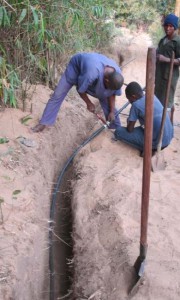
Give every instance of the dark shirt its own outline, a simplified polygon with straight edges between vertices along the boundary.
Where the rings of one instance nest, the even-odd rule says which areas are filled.
[[[167,84],[169,73],[170,67],[170,63],[158,62],[157,60],[156,66],[156,70],[155,89],[155,94],[161,102],[163,104],[164,104],[167,86]],[[175,54],[175,58],[180,58],[180,36],[176,35],[175,35],[172,40],[167,40],[166,36],[160,40],[157,50],[157,54],[161,54],[165,56],[166,57],[171,58],[172,56],[172,52],[173,50]],[[174,96],[177,83],[179,76],[179,67],[178,65],[174,65],[173,69],[172,84],[171,82],[169,101],[168,107],[172,107],[174,100]]]

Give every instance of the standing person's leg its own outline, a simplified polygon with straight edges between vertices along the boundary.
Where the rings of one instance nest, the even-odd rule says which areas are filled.
[[[169,106],[171,108],[170,119],[173,126],[174,117],[175,107],[174,102],[176,90],[179,77],[179,74],[175,73],[175,69],[173,72],[173,75],[171,83],[170,92],[169,99],[168,108]]]
[[[143,128],[139,126],[140,127],[135,127],[133,131],[132,132],[128,132],[126,127],[121,127],[115,130],[114,134],[116,139],[121,141],[141,151],[143,151],[144,147],[144,132]]]
[[[173,126],[174,116],[175,106],[173,105],[171,108],[171,109],[170,119],[172,124]]]
[[[172,79],[171,85],[170,88],[169,96],[168,101],[167,111],[169,115],[172,125],[173,125],[174,113],[175,109],[174,102],[174,98],[175,94],[176,86],[177,83]]]
[[[58,112],[63,101],[69,91],[72,87],[72,84],[70,84],[67,82],[65,74],[63,74],[53,94],[46,105],[41,119],[39,123],[43,125],[53,125],[55,122]]]
[[[175,109],[174,104],[170,109],[168,106],[167,111],[167,112],[171,121],[171,122],[173,126],[174,114]]]
[[[109,116],[110,110],[108,100],[108,98],[101,100],[100,98],[99,100],[100,104],[103,110],[106,120],[108,119],[108,114]],[[121,124],[119,116],[117,112],[119,111],[115,108],[115,120],[111,123],[109,128],[112,129],[116,129],[122,126],[121,125]]]
[[[170,88],[170,92],[168,100],[168,104],[167,111],[169,115],[172,124],[173,126],[174,113],[175,109],[174,102],[175,90],[176,92],[177,79],[173,77]],[[166,98],[166,94],[167,90],[168,81],[162,78],[158,81],[157,82],[155,86],[155,94],[158,99],[159,99],[163,106],[164,106]]]

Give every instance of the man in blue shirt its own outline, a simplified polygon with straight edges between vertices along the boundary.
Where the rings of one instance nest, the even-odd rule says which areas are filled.
[[[143,153],[144,145],[144,136],[145,114],[145,95],[140,85],[136,82],[132,82],[127,85],[125,92],[127,98],[132,105],[130,111],[129,116],[127,120],[127,127],[122,127],[115,130],[114,134],[116,139],[122,141],[139,150]],[[154,100],[153,123],[153,128],[152,149],[153,151],[157,150],[162,117],[163,111],[163,107],[159,100],[154,95]],[[162,148],[167,147],[170,143],[173,137],[173,127],[169,116],[167,112],[164,128],[162,143]],[[135,127],[136,121],[139,121],[140,126]]]
[[[78,53],[71,58],[68,65],[57,86],[52,96],[49,100],[46,106],[39,124],[35,126],[32,130],[36,132],[42,131],[46,126],[54,124],[59,110],[62,103],[70,89],[75,85],[80,96],[86,104],[89,111],[93,113],[95,112],[95,107],[89,98],[88,95],[98,98],[106,119],[112,123],[110,128],[115,129],[121,126],[119,117],[115,108],[115,95],[121,95],[121,89],[124,80],[119,67],[115,62],[115,61],[99,53]]]

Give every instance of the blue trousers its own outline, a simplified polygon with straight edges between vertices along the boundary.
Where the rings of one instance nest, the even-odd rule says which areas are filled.
[[[120,140],[125,143],[141,151],[143,151],[144,147],[144,130],[140,125],[139,127],[135,127],[133,131],[132,132],[128,132],[126,127],[121,127],[115,130],[114,134],[116,139],[119,140]]]
[[[63,101],[70,90],[72,88],[73,84],[68,83],[64,72],[53,94],[49,100],[44,110],[42,117],[40,121],[40,124],[45,125],[52,125],[55,123],[57,116],[59,110]],[[99,99],[99,101],[107,121],[110,110],[108,103],[108,98],[104,98],[106,99]],[[113,129],[119,128],[121,126],[120,122],[119,115],[117,115],[117,111],[115,108],[115,120],[111,123],[110,128]]]

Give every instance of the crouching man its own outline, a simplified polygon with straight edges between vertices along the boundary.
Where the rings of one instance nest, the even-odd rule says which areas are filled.
[[[139,150],[142,156],[144,148],[144,136],[145,114],[145,95],[140,85],[136,82],[132,82],[127,85],[125,90],[126,96],[132,106],[131,107],[128,119],[127,120],[127,127],[120,127],[115,130],[114,134],[116,139],[121,141]],[[155,95],[154,98],[153,124],[152,150],[153,154],[157,149],[163,111],[163,106]],[[167,112],[164,128],[162,143],[162,150],[169,145],[173,137],[173,127]],[[135,127],[135,125],[138,120],[140,125]]]

